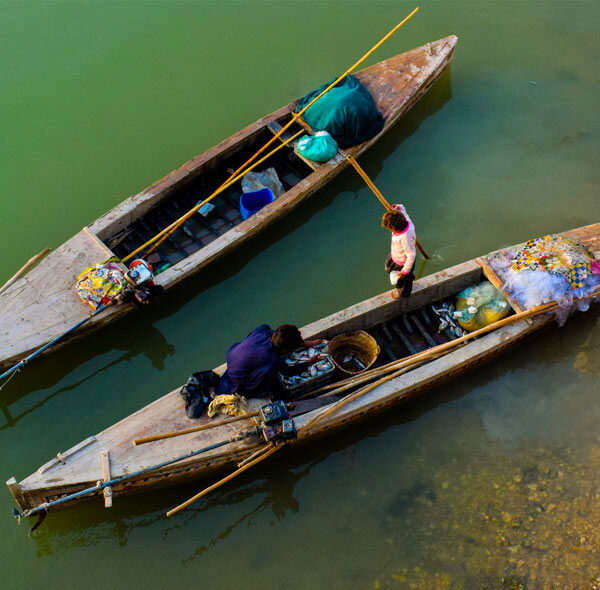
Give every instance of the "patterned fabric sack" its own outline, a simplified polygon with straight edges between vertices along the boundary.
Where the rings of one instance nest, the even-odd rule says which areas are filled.
[[[76,291],[81,300],[89,305],[95,310],[100,306],[110,303],[113,299],[120,295],[126,282],[124,274],[119,265],[109,262],[105,262],[92,267],[88,267],[78,276],[76,286]]]

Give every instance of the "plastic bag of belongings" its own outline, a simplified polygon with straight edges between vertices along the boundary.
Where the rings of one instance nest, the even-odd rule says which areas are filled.
[[[323,163],[328,161],[336,155],[338,150],[337,142],[333,138],[327,131],[319,131],[313,136],[305,136],[298,141],[298,152],[304,157],[310,160]]]
[[[241,183],[243,193],[250,193],[265,188],[269,188],[272,192],[275,199],[282,195],[285,191],[274,167],[270,167],[262,171],[250,171],[243,177]]]
[[[505,299],[499,291],[488,281],[484,281],[478,285],[466,288],[457,295],[456,310],[453,315],[462,328],[471,332],[480,329],[505,317],[510,313],[510,307]]]

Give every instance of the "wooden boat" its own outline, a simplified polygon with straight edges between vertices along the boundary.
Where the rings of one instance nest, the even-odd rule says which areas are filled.
[[[297,103],[295,101],[254,123],[180,167],[141,192],[129,198],[86,227],[54,251],[24,277],[19,279],[0,295],[0,369],[4,369],[41,347],[89,316],[89,307],[80,301],[73,288],[77,277],[86,267],[95,265],[115,255],[123,258],[182,215],[217,188],[287,122]],[[398,121],[432,85],[451,61],[457,40],[456,36],[450,36],[393,57],[357,72],[356,76],[368,88],[385,120],[385,127],[376,137],[346,150],[342,150],[329,162],[321,164],[305,160],[286,145],[259,168],[274,167],[286,191],[277,200],[243,222],[238,207],[241,192],[240,181],[212,200],[216,208],[207,219],[197,213],[156,250],[161,268],[171,265],[156,277],[156,283],[167,289],[172,287],[237,246],[291,210],[348,165],[345,155],[359,156]],[[109,323],[133,310],[133,304],[119,304],[105,310],[58,344],[63,345],[87,332]],[[301,129],[297,123],[288,129],[292,134]]]
[[[132,447],[133,439],[196,426],[210,419],[191,420],[186,417],[182,398],[177,389],[112,426],[55,457],[19,483],[13,477],[7,484],[20,508],[25,510],[86,488],[103,479],[103,472],[113,478],[132,473],[229,438],[254,426],[252,418],[205,431]],[[304,327],[302,331],[305,338],[332,338],[337,334],[364,329],[378,341],[381,351],[378,361],[380,365],[450,341],[456,336],[440,333],[431,306],[452,297],[461,290],[487,278],[495,282],[499,280],[487,263],[492,255],[459,264],[415,282],[413,294],[409,299],[393,300],[388,292],[378,295]],[[554,321],[551,313],[503,326],[378,386],[363,396],[349,403],[308,429],[303,428],[325,404],[333,404],[337,398],[323,397],[298,402],[294,419],[300,434],[292,446],[341,429],[399,402],[413,398],[428,389],[468,370],[512,347],[520,341]],[[226,467],[232,468],[255,452],[264,442],[253,438],[236,442],[116,485],[112,490],[115,496],[179,483],[195,477],[208,476]],[[566,232],[562,235],[579,240],[600,257],[600,222]],[[251,400],[251,410],[261,406],[267,400]],[[515,311],[519,307],[509,299]],[[87,498],[98,500],[98,495]],[[66,501],[63,506],[74,505]]]

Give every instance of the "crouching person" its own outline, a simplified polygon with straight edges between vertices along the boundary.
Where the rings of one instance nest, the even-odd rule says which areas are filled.
[[[382,218],[382,226],[392,232],[391,243],[391,251],[386,260],[385,269],[389,274],[391,283],[395,288],[391,295],[396,299],[400,297],[407,298],[411,295],[414,278],[414,264],[416,256],[416,234],[414,226],[402,204],[393,205],[394,210],[386,212]]]
[[[302,347],[310,347],[319,344],[321,340],[305,341],[297,327],[289,324],[283,324],[273,331],[268,325],[264,324],[256,328],[241,342],[233,344],[227,353],[227,370],[223,375],[215,391],[217,395],[237,393],[246,397],[255,398],[265,398],[277,393],[277,373],[279,372],[287,376],[305,371],[310,362],[316,362],[318,356],[305,363],[299,363],[292,368],[287,366],[281,358]]]

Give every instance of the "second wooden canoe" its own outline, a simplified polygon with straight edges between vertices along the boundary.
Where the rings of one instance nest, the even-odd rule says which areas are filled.
[[[0,369],[5,369],[52,340],[88,316],[91,309],[79,300],[73,288],[77,277],[85,267],[94,265],[114,256],[124,257],[206,197],[286,123],[297,105],[295,101],[256,122],[183,165],[138,194],[129,198],[95,221],[54,251],[26,276],[13,283],[0,297]],[[275,167],[286,191],[277,200],[243,222],[237,204],[242,191],[239,182],[214,199],[216,210],[206,219],[197,214],[157,249],[161,266],[171,265],[156,277],[156,283],[168,290],[239,245],[291,210],[347,166],[346,154],[357,156],[364,152],[395,124],[432,85],[451,61],[457,40],[453,35],[395,56],[355,73],[370,92],[385,121],[383,131],[369,140],[339,153],[324,165],[305,160],[286,146],[265,163],[265,167]],[[120,304],[104,311],[49,351],[133,311],[132,304]],[[292,133],[301,127],[289,128]]]

